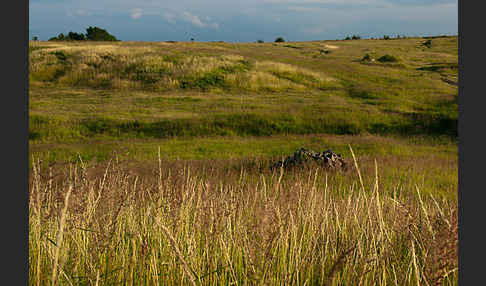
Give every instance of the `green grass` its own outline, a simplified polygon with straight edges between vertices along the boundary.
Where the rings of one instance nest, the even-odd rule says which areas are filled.
[[[326,59],[314,60],[312,52],[319,52],[323,42],[298,43],[299,50],[290,49],[280,44],[174,43],[155,44],[117,43],[106,45],[78,43],[42,43],[42,50],[32,43],[30,104],[31,134],[32,143],[41,142],[45,143],[80,142],[88,138],[165,138],[173,136],[206,136],[239,135],[264,136],[282,134],[351,134],[457,136],[457,87],[445,83],[441,77],[454,78],[454,60],[457,67],[457,57],[443,51],[445,46],[452,50],[455,38],[437,38],[432,48],[423,50],[419,39],[408,39],[389,41],[367,40],[326,42],[338,46]],[[400,57],[404,67],[359,62],[365,53],[374,57],[385,54]],[[45,45],[54,45],[49,50]]]

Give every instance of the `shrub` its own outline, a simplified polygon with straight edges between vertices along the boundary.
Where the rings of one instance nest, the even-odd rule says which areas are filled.
[[[282,38],[284,37],[279,37],[277,38],[276,38],[275,42],[284,42],[286,41]]]
[[[264,43],[264,41],[262,40],[257,40],[257,43]]]
[[[367,54],[360,60],[363,61],[371,61],[371,56],[368,54]]]
[[[432,43],[430,39],[428,40],[422,44],[428,48],[431,48],[431,45]]]
[[[398,62],[398,58],[394,56],[387,54],[377,59],[380,62]]]
[[[345,39],[346,40],[350,40],[351,39],[348,35]]]
[[[47,41],[62,41],[66,40],[66,39],[63,33],[61,33],[56,37],[52,37]]]
[[[388,35],[384,35],[383,38],[385,40],[389,40],[390,38]]]
[[[358,35],[353,35],[352,38],[354,40],[358,40],[362,38]]]
[[[193,78],[188,77],[180,82],[180,87],[184,89],[193,88],[204,90],[208,90],[212,87],[225,87],[226,85],[224,77],[221,73],[216,71],[212,71],[197,77]]]

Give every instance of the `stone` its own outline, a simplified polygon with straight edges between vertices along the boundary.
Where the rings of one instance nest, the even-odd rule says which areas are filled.
[[[343,159],[341,155],[335,153],[331,150],[326,150],[322,152],[317,152],[303,148],[300,148],[291,156],[286,157],[283,161],[281,160],[270,165],[270,170],[274,170],[279,169],[283,166],[284,170],[285,169],[296,167],[302,167],[310,163],[316,163],[317,165],[327,169],[346,169],[346,163]]]

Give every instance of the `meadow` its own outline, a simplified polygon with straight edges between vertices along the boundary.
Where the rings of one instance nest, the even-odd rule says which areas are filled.
[[[65,285],[185,285],[457,285],[457,142],[458,92],[457,37],[435,37],[427,44],[424,38],[346,40],[272,43],[178,42],[31,42],[29,53],[29,146],[30,150],[29,265],[30,285],[60,284]],[[269,163],[292,153],[301,146],[319,151],[329,149],[342,154],[350,167],[343,171],[331,171],[313,165],[296,170],[268,171]]]

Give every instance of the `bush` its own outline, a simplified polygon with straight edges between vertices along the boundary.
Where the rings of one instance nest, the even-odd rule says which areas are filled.
[[[264,43],[264,41],[262,40],[257,40],[257,43]]]
[[[388,35],[384,35],[383,38],[385,40],[389,40],[390,38]]]
[[[398,58],[394,56],[387,54],[377,59],[380,62],[398,62]]]
[[[350,40],[351,39],[348,35],[345,39],[346,40]]]
[[[213,87],[218,87],[222,88],[226,87],[226,83],[224,79],[224,75],[217,71],[212,71],[199,76],[193,77],[188,77],[180,81],[180,88],[185,89],[198,89],[206,91]]]
[[[371,61],[371,56],[368,54],[367,54],[360,60],[363,61]]]
[[[279,37],[274,41],[277,42],[284,42],[286,41],[282,38],[284,37]]]
[[[422,44],[428,48],[431,48],[431,45],[432,43],[430,39],[428,40]]]
[[[353,35],[352,38],[354,40],[358,40],[362,38],[358,35]]]

